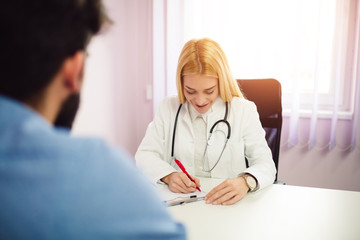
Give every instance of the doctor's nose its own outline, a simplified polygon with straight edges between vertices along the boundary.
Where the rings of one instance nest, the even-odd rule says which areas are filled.
[[[206,100],[207,101],[205,96],[198,95],[195,100],[196,104],[202,106],[200,105],[206,104]]]

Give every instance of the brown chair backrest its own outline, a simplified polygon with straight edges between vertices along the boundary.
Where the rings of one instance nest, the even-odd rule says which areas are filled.
[[[254,102],[257,108],[262,126],[266,133],[266,139],[270,148],[272,152],[274,162],[277,170],[278,170],[279,155],[280,147],[280,143],[282,123],[282,114],[281,91],[281,84],[275,79],[238,79],[237,81],[240,88],[246,99]],[[277,181],[277,174],[276,179]]]

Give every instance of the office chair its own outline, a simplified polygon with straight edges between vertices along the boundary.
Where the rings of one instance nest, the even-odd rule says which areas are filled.
[[[281,84],[275,79],[237,79],[238,84],[245,98],[255,103],[256,104],[262,126],[266,133],[266,139],[269,146],[272,152],[274,162],[277,170],[278,170],[279,155],[280,147],[280,143],[282,123],[282,114],[281,91]],[[275,183],[285,184],[281,182],[277,182],[277,172],[276,174]]]

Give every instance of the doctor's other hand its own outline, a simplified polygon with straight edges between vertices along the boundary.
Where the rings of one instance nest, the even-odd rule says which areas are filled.
[[[196,191],[196,187],[200,187],[200,182],[198,178],[192,176],[193,180],[194,178],[195,183],[190,180],[185,173],[181,172],[174,172],[162,178],[161,181],[162,181],[168,184],[169,188],[172,192],[181,193],[188,193]]]
[[[243,177],[235,177],[237,178],[228,179],[223,182],[211,190],[205,197],[205,199],[206,203],[210,204],[219,205],[217,204],[227,205],[231,205],[237,202],[243,198],[247,193],[249,189]]]

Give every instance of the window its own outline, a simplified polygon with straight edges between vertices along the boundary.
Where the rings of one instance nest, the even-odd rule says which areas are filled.
[[[190,0],[178,1],[167,1],[167,63],[167,94],[176,94],[175,77],[177,58],[184,43],[191,38],[209,37],[220,43],[226,53],[235,78],[276,78],[281,82],[283,90],[283,103],[285,112],[296,104],[302,114],[311,112],[315,103],[319,115],[331,115],[335,103],[338,112],[345,116],[351,116],[354,104],[354,96],[355,76],[352,71],[355,63],[353,51],[356,45],[356,25],[357,1],[317,0],[306,1],[302,0],[258,0],[254,1],[240,0],[202,0],[194,1]]]
[[[234,77],[239,79],[254,78],[276,78],[281,82],[283,90],[283,116],[289,117],[286,136],[281,140],[291,146],[299,145],[311,148],[320,144],[321,149],[327,148],[332,149],[336,144],[337,139],[342,139],[341,150],[353,149],[356,144],[356,132],[359,113],[359,106],[355,99],[359,99],[360,91],[360,71],[358,66],[360,62],[360,3],[356,0],[237,0],[153,0],[154,6],[154,59],[154,111],[163,96],[176,94],[175,78],[178,56],[185,42],[193,38],[210,37],[221,44],[228,58]],[[324,119],[329,126],[329,136],[318,141],[317,129],[323,127],[323,123],[318,124],[319,117]],[[345,125],[348,130],[352,128],[352,133],[336,137]],[[309,122],[309,126],[304,128],[301,122],[305,119]],[[345,119],[346,124],[337,124],[340,118]]]

